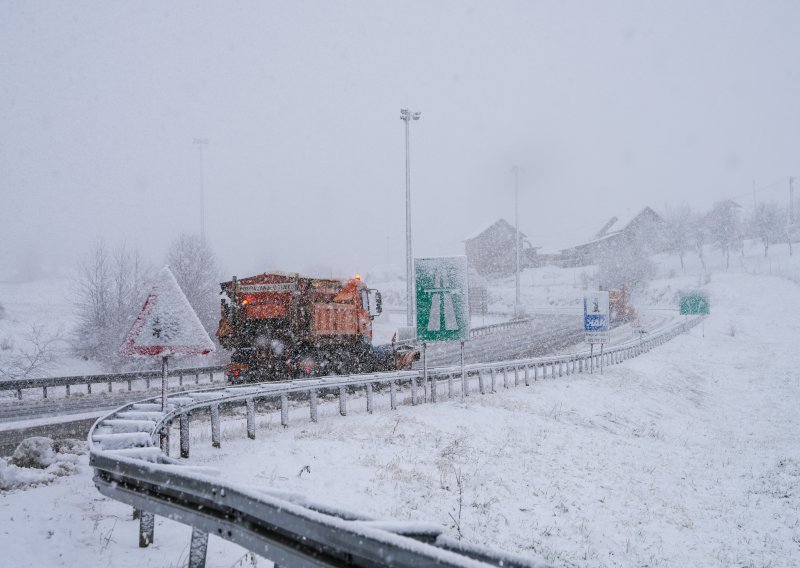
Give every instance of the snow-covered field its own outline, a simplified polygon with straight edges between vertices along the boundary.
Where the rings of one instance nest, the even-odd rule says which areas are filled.
[[[344,419],[333,405],[315,425],[307,421],[305,410],[297,410],[285,431],[275,416],[260,416],[257,441],[245,440],[243,419],[224,423],[221,451],[210,448],[208,431],[198,421],[192,445],[192,462],[212,465],[237,482],[304,493],[311,498],[376,516],[438,522],[452,535],[473,542],[543,557],[558,566],[800,566],[800,442],[797,438],[800,373],[797,369],[800,301],[796,264],[776,247],[767,261],[758,257],[757,248],[728,273],[714,272],[707,283],[713,312],[704,325],[639,358],[608,368],[603,376],[574,375],[467,400],[388,410],[388,401],[378,399],[376,414],[366,415],[355,402]],[[131,520],[130,508],[104,498],[93,487],[85,455],[60,460],[77,466],[75,475],[47,475],[49,484],[0,492],[0,542],[5,566],[180,566],[186,563],[190,530],[166,519],[157,519],[155,546],[138,549],[137,522]],[[660,259],[661,274],[644,296],[651,305],[674,306],[675,291],[699,284],[692,265],[684,277],[671,259]],[[269,566],[268,562],[212,537],[207,566]],[[0,478],[25,481],[33,473],[0,463]]]

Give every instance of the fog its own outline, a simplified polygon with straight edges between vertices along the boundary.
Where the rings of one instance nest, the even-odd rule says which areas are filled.
[[[50,269],[65,270],[98,239],[135,246],[158,262],[178,233],[200,233],[200,187],[205,189],[205,234],[228,273],[244,274],[272,269],[345,274],[388,262],[402,265],[405,252],[405,140],[400,108],[423,112],[410,128],[412,213],[415,256],[463,254],[463,242],[499,218],[514,219],[513,165],[520,166],[520,226],[535,247],[562,248],[588,240],[611,216],[685,202],[702,211],[724,197],[752,205],[754,182],[759,198],[786,200],[786,178],[797,173],[800,114],[800,4],[793,2],[293,2],[4,2],[0,8],[0,263],[4,269],[30,259]],[[201,153],[194,139],[208,139]]]

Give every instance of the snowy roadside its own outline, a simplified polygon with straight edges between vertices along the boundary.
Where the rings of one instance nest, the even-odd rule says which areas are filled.
[[[710,285],[715,308],[703,335],[699,328],[640,358],[609,369],[604,377],[580,375],[471,399],[464,405],[454,402],[338,418],[330,416],[313,425],[298,412],[285,432],[272,417],[263,418],[257,446],[241,437],[242,423],[230,422],[222,451],[210,449],[198,432],[191,461],[222,468],[227,479],[303,493],[312,498],[379,517],[430,521],[446,525],[452,536],[521,553],[534,552],[561,566],[796,565],[800,559],[800,502],[796,490],[800,477],[797,407],[799,381],[794,371],[793,340],[800,328],[785,305],[776,306],[773,297],[792,298],[793,307],[800,309],[798,286],[779,279],[718,275]]]
[[[387,411],[388,402],[379,398],[375,415],[365,415],[354,399],[348,417],[338,418],[336,405],[320,406],[320,423],[308,423],[306,408],[292,414],[291,427],[283,431],[276,416],[261,416],[257,442],[243,440],[244,420],[223,423],[223,450],[211,450],[208,430],[197,420],[190,461],[222,468],[228,480],[303,493],[313,499],[376,516],[437,522],[469,541],[519,552],[541,554],[559,566],[750,566],[792,566],[800,563],[800,503],[797,490],[800,477],[797,406],[799,384],[794,347],[800,324],[792,315],[800,306],[799,287],[784,279],[739,275],[714,275],[710,284],[713,310],[703,336],[700,327],[641,357],[607,369],[605,376],[572,375],[482,397],[473,395],[465,405],[453,401]],[[57,478],[48,485],[0,493],[0,545],[10,566],[46,565],[179,566],[185,562],[190,529],[165,519],[157,519],[155,545],[143,551],[137,548],[137,523],[130,518],[130,508],[102,497],[93,486],[85,456],[76,461],[76,475]],[[211,538],[208,566],[252,565],[252,557],[239,547]]]

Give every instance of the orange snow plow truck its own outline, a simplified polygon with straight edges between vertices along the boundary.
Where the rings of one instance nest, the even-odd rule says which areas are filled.
[[[380,291],[368,288],[359,276],[348,280],[313,278],[276,272],[220,283],[222,292],[227,297],[221,300],[221,320],[216,334],[221,345],[232,352],[227,372],[228,380],[233,383],[251,382],[320,375],[343,374],[409,369],[414,361],[419,359],[419,351],[407,346],[399,347],[394,345],[372,346],[372,320],[382,312]]]

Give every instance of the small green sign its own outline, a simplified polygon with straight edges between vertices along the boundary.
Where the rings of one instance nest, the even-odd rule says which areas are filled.
[[[467,260],[465,256],[415,259],[416,306],[417,314],[417,339],[421,341],[450,341],[465,340],[469,338],[470,321],[469,316],[468,285]]]
[[[682,293],[680,299],[680,315],[708,315],[710,312],[709,301],[705,293],[699,292],[694,292],[690,293]]]

